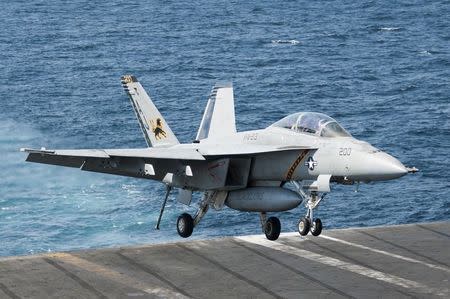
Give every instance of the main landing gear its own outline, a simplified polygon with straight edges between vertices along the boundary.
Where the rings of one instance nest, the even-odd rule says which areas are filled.
[[[311,195],[307,196],[308,200],[305,205],[306,205],[307,211],[306,215],[299,220],[298,225],[298,231],[300,235],[305,236],[310,232],[314,236],[318,236],[321,234],[323,226],[321,220],[318,218],[313,218],[313,210],[317,207],[324,197],[323,194],[320,198],[316,192],[312,192]]]
[[[194,218],[188,213],[184,213],[179,216],[177,220],[177,229],[178,233],[181,237],[186,238],[190,236],[193,232],[194,228],[200,221],[204,215],[205,215],[209,208],[209,202],[211,201],[212,195],[207,192],[206,191],[201,202],[198,210]],[[165,207],[170,193],[172,188],[171,186],[167,185],[165,197],[161,207],[160,213],[157,222],[155,229],[159,230],[160,224]]]
[[[281,225],[280,220],[276,217],[270,217],[267,219],[265,211],[260,213],[260,218],[262,229],[265,234],[267,239],[272,241],[277,240],[280,234],[281,230]]]
[[[209,197],[206,192],[201,202],[198,210],[194,218],[188,213],[184,213],[179,216],[177,220],[177,231],[180,236],[184,238],[188,238],[193,232],[194,228],[200,221],[209,209]]]
[[[184,238],[185,238],[189,237],[192,233],[194,228],[194,220],[191,215],[187,213],[183,213],[178,217],[177,222],[177,231],[180,236]]]

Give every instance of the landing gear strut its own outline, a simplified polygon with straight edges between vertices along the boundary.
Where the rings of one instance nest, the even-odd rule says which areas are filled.
[[[267,239],[272,241],[277,240],[280,234],[281,229],[281,225],[280,220],[276,217],[269,217],[266,221],[266,215],[265,211],[260,213],[260,218],[262,229],[265,234]]]
[[[201,202],[198,210],[193,219],[189,213],[184,213],[179,216],[177,220],[177,231],[180,236],[184,238],[191,236],[194,228],[200,221],[209,209],[209,204],[211,196],[206,191]]]
[[[314,236],[318,236],[321,234],[323,226],[321,220],[318,218],[313,218],[313,211],[319,204],[322,200],[326,194],[323,194],[320,198],[317,192],[311,192],[307,194],[302,190],[300,185],[298,183],[294,185],[299,193],[305,201],[305,205],[307,209],[306,215],[299,220],[298,225],[298,231],[300,235],[305,236],[310,232]]]

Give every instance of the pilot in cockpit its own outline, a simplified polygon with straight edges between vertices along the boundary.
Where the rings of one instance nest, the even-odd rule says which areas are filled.
[[[317,115],[313,114],[303,114],[299,119],[297,123],[297,129],[302,132],[313,133],[313,134],[317,132],[320,128],[320,119]]]
[[[311,134],[318,136],[325,137],[351,137],[351,135],[343,128],[332,118],[326,115],[320,113],[310,112],[298,112],[300,113],[291,114],[275,123],[271,126],[280,127],[293,130],[293,131]]]

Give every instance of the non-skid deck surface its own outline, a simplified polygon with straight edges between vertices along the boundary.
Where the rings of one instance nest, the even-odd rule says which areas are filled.
[[[321,237],[308,236],[302,239],[297,233],[282,234],[277,242],[268,241],[262,236],[251,236],[112,249],[91,250],[18,257],[0,258],[0,298],[173,298],[177,297],[210,298],[241,297],[246,298],[314,298],[320,297],[375,298],[431,298],[435,297],[450,298],[450,222],[419,224],[324,231]]]

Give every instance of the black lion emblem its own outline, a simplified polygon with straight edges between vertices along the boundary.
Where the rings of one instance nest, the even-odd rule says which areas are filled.
[[[166,137],[166,133],[163,129],[162,122],[163,121],[159,118],[156,119],[156,125],[155,123],[152,119],[152,121],[150,121],[152,129],[153,132],[156,139],[159,140]]]

